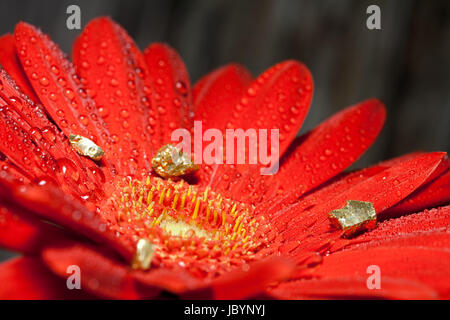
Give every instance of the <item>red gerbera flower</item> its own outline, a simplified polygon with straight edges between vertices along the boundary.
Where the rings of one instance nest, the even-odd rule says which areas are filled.
[[[309,108],[313,89],[312,77],[304,65],[294,60],[279,63],[254,79],[244,67],[232,63],[205,76],[191,89],[188,74],[178,54],[167,45],[155,43],[141,53],[126,32],[108,18],[99,18],[89,24],[75,43],[72,64],[49,38],[31,25],[19,22],[14,33],[0,38],[0,123],[0,245],[24,255],[0,265],[0,298],[78,298],[94,296],[112,298],[153,298],[165,290],[184,297],[243,298],[266,294],[279,298],[379,297],[388,298],[450,298],[449,207],[435,208],[450,202],[449,163],[445,153],[414,153],[353,172],[343,173],[373,142],[384,124],[385,109],[379,101],[371,99],[341,111],[305,135],[295,138]],[[204,128],[275,128],[280,130],[280,172],[271,176],[261,176],[257,165],[203,165],[197,173],[183,180],[161,179],[152,169],[151,161],[159,148],[170,142],[170,134],[176,128],[192,128],[193,120],[201,120]],[[349,238],[329,222],[329,213],[344,206],[348,200],[371,202],[380,222],[377,229]],[[73,135],[89,139],[105,151],[101,162],[79,155],[67,139]],[[382,277],[382,289],[372,291],[366,286],[367,268],[372,265],[379,266]],[[80,267],[82,291],[66,289],[68,266]]]

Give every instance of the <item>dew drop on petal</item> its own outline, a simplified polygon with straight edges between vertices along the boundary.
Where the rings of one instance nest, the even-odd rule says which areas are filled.
[[[39,79],[39,83],[44,86],[48,86],[49,85],[49,81],[48,78],[44,77],[42,77]]]
[[[76,182],[79,181],[80,176],[76,166],[72,160],[66,158],[62,158],[57,160],[57,164],[58,172],[64,176],[65,177],[71,179]]]
[[[185,83],[182,81],[177,81],[175,84],[175,88],[178,93],[183,96],[186,96],[188,93],[187,87]]]

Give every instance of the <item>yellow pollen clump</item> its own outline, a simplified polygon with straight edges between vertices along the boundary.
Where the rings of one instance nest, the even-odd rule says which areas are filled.
[[[160,227],[172,235],[176,236],[185,237],[185,238],[189,236],[188,232],[193,232],[193,235],[207,239],[212,239],[214,235],[212,233],[205,230],[195,225],[191,225],[183,221],[179,221],[170,217],[166,217],[159,225]]]

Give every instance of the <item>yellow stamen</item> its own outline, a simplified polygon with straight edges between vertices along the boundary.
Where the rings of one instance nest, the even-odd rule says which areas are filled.
[[[179,192],[177,191],[176,190],[174,197],[172,205],[172,209],[174,209],[175,211],[176,207],[178,200],[179,196]]]
[[[243,215],[240,215],[236,220],[235,224],[233,228],[233,232],[237,232],[236,231],[240,223],[243,218]]]
[[[195,220],[197,217],[199,211],[200,205],[200,203],[201,199],[199,198],[198,197],[195,205],[194,212],[192,216],[192,220],[193,219]]]
[[[159,204],[162,204],[163,202],[166,190],[166,188],[164,188],[161,193],[159,199]]]
[[[235,213],[234,215],[237,205],[235,202],[230,212],[230,215],[234,217],[235,217]]]
[[[211,199],[208,203],[206,210],[206,216],[205,220],[208,224],[209,221],[209,219],[211,208],[212,201]]]
[[[222,225],[225,225],[226,219],[226,215],[224,211],[222,211]]]
[[[210,188],[209,187],[209,186],[205,189],[204,194],[203,201],[205,201],[206,203],[208,194]]]
[[[217,220],[218,214],[216,209],[214,209],[214,211],[213,224],[216,224]]]
[[[155,187],[153,186],[148,194],[147,199],[147,203],[148,203],[152,202],[153,198],[153,194],[155,190]]]

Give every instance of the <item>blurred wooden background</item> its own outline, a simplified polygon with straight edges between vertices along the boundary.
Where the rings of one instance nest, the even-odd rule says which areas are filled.
[[[41,27],[65,52],[70,53],[73,40],[81,31],[66,29],[66,7],[72,3],[81,6],[82,26],[98,15],[109,15],[123,26],[142,48],[154,41],[164,41],[176,48],[185,60],[193,81],[214,68],[232,61],[244,64],[256,75],[277,62],[290,58],[301,60],[312,70],[316,88],[313,104],[302,132],[313,127],[322,120],[344,107],[370,97],[378,97],[387,105],[388,119],[382,134],[372,148],[355,166],[361,166],[415,150],[436,150],[449,151],[450,141],[450,0],[403,0],[399,1],[333,0],[193,0],[189,1],[171,0],[160,1],[130,0],[20,0],[1,0],[0,5],[0,33],[12,32],[16,23],[23,20]],[[382,30],[367,30],[366,25],[366,9],[371,3],[381,6]]]

